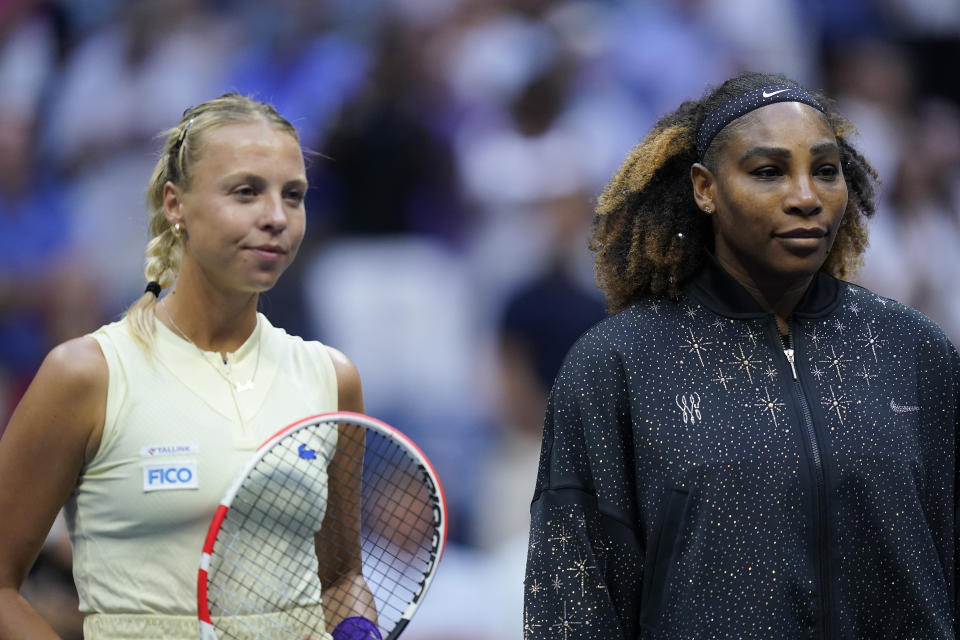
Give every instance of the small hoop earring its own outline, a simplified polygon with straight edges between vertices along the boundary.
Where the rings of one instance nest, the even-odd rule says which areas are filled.
[[[174,237],[178,239],[182,237],[183,233],[182,228],[182,224],[178,222],[178,223],[174,224],[172,228],[172,232]]]

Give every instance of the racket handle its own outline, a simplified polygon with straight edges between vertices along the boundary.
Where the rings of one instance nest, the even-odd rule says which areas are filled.
[[[335,628],[332,633],[333,640],[383,640],[376,624],[365,618],[360,616],[353,616],[342,620]]]

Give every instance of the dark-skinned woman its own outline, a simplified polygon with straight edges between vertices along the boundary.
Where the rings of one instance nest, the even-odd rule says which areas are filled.
[[[842,280],[854,272],[866,243],[865,220],[874,213],[873,170],[851,144],[852,126],[822,97],[781,76],[743,73],[663,117],[632,153],[599,199],[593,237],[597,279],[612,314],[585,334],[569,353],[549,398],[535,495],[525,585],[525,637],[535,639],[857,638],[861,639],[954,639],[956,619],[956,439],[960,382],[959,353],[935,324],[918,312]]]

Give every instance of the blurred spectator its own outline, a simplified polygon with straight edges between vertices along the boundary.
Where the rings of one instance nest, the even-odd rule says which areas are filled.
[[[740,52],[731,50],[707,22],[703,3],[689,0],[671,0],[664,2],[643,0],[629,3],[613,3],[608,13],[606,33],[611,53],[611,63],[616,65],[618,75],[634,94],[634,99],[646,106],[657,117],[671,109],[682,100],[697,97],[703,93],[706,84],[720,81],[737,68]],[[774,68],[789,61],[769,60],[769,65]]]
[[[0,412],[7,413],[50,345],[99,325],[142,291],[143,193],[153,162],[154,134],[190,105],[234,89],[271,101],[298,126],[311,157],[308,233],[297,268],[261,301],[286,329],[347,349],[365,378],[370,411],[408,431],[435,461],[452,502],[455,540],[410,639],[508,640],[522,636],[519,606],[526,521],[544,402],[557,362],[581,330],[602,314],[586,247],[592,197],[661,112],[743,67],[784,72],[828,89],[860,131],[858,144],[884,180],[861,282],[930,314],[956,340],[960,339],[960,297],[954,294],[960,244],[960,85],[942,66],[960,54],[960,6],[953,0],[786,0],[683,0],[618,2],[582,0],[215,0],[61,1],[11,0],[0,4],[0,388]],[[66,568],[46,552],[30,597],[70,598]]]
[[[332,163],[325,142],[344,105],[355,99],[358,91],[368,84],[372,52],[347,34],[338,31],[334,22],[336,13],[335,3],[318,3],[311,0],[284,0],[278,3],[244,2],[239,10],[238,27],[243,30],[242,46],[225,61],[225,87],[270,103],[297,128],[303,147],[319,154],[307,158],[312,186],[307,197],[308,231],[302,250],[303,254],[310,254],[330,231],[325,216],[329,216],[328,190],[321,187]],[[263,308],[277,324],[293,334],[315,338],[303,299],[303,270],[309,261],[302,259],[295,262],[276,287],[260,297]]]
[[[922,103],[907,135],[911,143],[903,149],[896,172],[891,177],[887,202],[873,231],[864,269],[859,278],[866,286],[923,311],[939,323],[955,343],[960,343],[960,303],[956,294],[957,283],[960,278],[960,190],[960,108],[941,100],[929,100]]]
[[[677,4],[686,4],[694,6],[709,29],[719,38],[732,54],[738,67],[764,72],[782,73],[803,83],[808,83],[816,79],[818,60],[809,54],[811,50],[817,50],[819,36],[815,29],[816,25],[814,17],[805,12],[801,1],[790,0],[773,3],[766,0],[686,0]]]
[[[62,513],[56,519],[38,558],[21,590],[22,595],[33,607],[52,627],[62,640],[83,640],[82,625],[82,617],[78,609],[79,603],[72,576],[72,551]]]
[[[404,640],[519,640],[525,637],[523,631],[523,577],[527,544],[527,536],[513,538],[496,549],[483,551],[461,546],[453,546],[446,551],[433,585],[404,635]]]
[[[443,47],[441,73],[455,100],[465,109],[484,111],[503,107],[534,77],[541,74],[555,60],[558,44],[549,26],[521,11],[521,2],[506,0],[469,0],[461,5],[461,10],[451,17]]]
[[[82,173],[129,150],[149,153],[156,133],[181,114],[185,107],[204,99],[222,83],[222,65],[235,29],[230,22],[207,14],[198,0],[141,0],[134,3],[122,3],[115,18],[83,37],[74,47],[65,63],[52,106],[47,141],[58,150],[58,168],[70,175]]]
[[[43,108],[42,100],[56,71],[62,46],[60,28],[62,20],[56,8],[42,2],[20,0],[5,2],[0,9],[0,86],[2,93],[0,100],[4,110],[26,115]]]
[[[303,260],[303,303],[311,322],[305,332],[348,352],[363,374],[368,411],[400,428],[418,441],[445,480],[453,540],[466,542],[471,538],[477,465],[482,458],[485,415],[482,398],[475,392],[481,359],[470,277],[459,248],[466,224],[448,137],[448,99],[423,61],[422,30],[431,25],[404,26],[395,15],[387,15],[376,32],[369,75],[339,111],[318,150],[324,155],[309,167],[311,190],[307,205],[316,226],[308,232],[306,251],[314,255]]]
[[[454,541],[468,543],[472,535],[472,521],[478,487],[478,467],[487,449],[483,429],[488,411],[478,378],[482,356],[470,278],[461,256],[438,242],[424,237],[398,235],[345,239],[326,245],[308,265],[304,275],[305,298],[311,322],[311,332],[328,344],[348,352],[363,377],[366,411],[400,429],[415,440],[433,463],[445,489],[450,517],[449,533]]]
[[[47,352],[55,344],[95,328],[102,319],[96,282],[82,257],[71,251],[72,222],[62,186],[39,153],[38,138],[42,129],[43,99],[56,69],[60,51],[57,17],[48,6],[13,2],[7,6],[0,31],[6,35],[0,47],[0,436],[10,415]],[[23,594],[65,640],[81,639],[77,598],[71,575],[70,546],[61,522],[51,532],[23,588]]]
[[[3,406],[12,407],[26,387],[48,350],[55,344],[93,329],[100,318],[99,298],[91,272],[84,268],[84,261],[70,249],[72,227],[60,185],[36,162],[35,123],[32,114],[0,110],[0,363],[8,384]],[[9,415],[5,410],[3,418],[4,426]]]
[[[85,261],[70,248],[75,230],[63,189],[37,143],[44,130],[44,100],[56,72],[61,48],[57,12],[45,3],[11,3],[2,28],[7,36],[0,46],[0,419],[0,433],[11,411],[49,349],[57,343],[96,327],[100,317],[99,298],[91,272],[85,268]]]
[[[244,36],[240,41],[241,46],[225,60],[225,84],[232,90],[269,102],[295,126],[305,147],[311,150],[321,144],[338,111],[351,99],[366,80],[371,62],[371,52],[353,38],[335,29],[333,4],[308,0],[284,0],[267,4],[260,2],[245,2],[236,24]]]
[[[175,122],[186,107],[223,93],[222,73],[226,55],[236,31],[230,20],[209,14],[198,0],[144,0],[118,4],[115,17],[79,39],[65,62],[49,105],[50,121],[42,140],[56,171],[66,179],[74,225],[73,242],[81,253],[90,256],[96,269],[96,279],[110,309],[117,313],[143,291],[142,248],[145,237],[143,184],[147,183],[154,163],[155,135],[170,122]]]
[[[887,12],[889,21],[897,25],[900,32],[909,37],[935,38],[946,37],[957,38],[960,34],[960,4],[952,0],[881,0],[880,5]]]
[[[577,192],[544,203],[543,231],[551,242],[548,257],[538,274],[518,286],[506,300],[498,331],[498,382],[497,423],[500,429],[495,435],[495,446],[483,470],[481,485],[487,489],[478,496],[477,543],[481,549],[493,549],[517,536],[525,538],[529,522],[529,504],[535,481],[547,394],[567,352],[581,334],[605,316],[603,298],[588,277],[592,270],[583,269],[588,225],[592,217],[590,200],[585,193]]]
[[[843,112],[858,129],[857,145],[881,177],[881,194],[896,171],[915,99],[914,78],[907,52],[897,44],[877,39],[864,39],[845,43],[840,47],[831,51],[829,58],[831,62],[828,78],[831,91]]]
[[[956,105],[941,98],[924,98],[908,48],[888,41],[872,39],[851,42],[831,55],[830,77],[841,108],[858,128],[858,145],[881,177],[879,209],[869,228],[871,242],[856,280],[875,291],[916,308],[931,316],[956,341],[960,336],[960,327],[954,293],[960,248],[960,216],[958,212],[960,128]]]
[[[446,100],[443,91],[423,71],[422,52],[413,32],[406,31],[395,21],[387,21],[379,31],[370,76],[354,98],[345,104],[320,151],[330,160],[314,164],[309,176],[314,188],[309,208],[329,220],[326,225],[331,232],[349,235],[415,233],[452,241],[458,240],[462,231],[463,221],[449,147],[442,128]]]

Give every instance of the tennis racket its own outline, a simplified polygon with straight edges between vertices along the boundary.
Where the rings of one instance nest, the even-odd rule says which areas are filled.
[[[446,539],[446,509],[441,486],[430,463],[411,440],[382,421],[358,413],[342,412],[310,416],[286,427],[262,444],[229,487],[207,531],[198,576],[198,611],[200,640],[227,639],[393,640],[400,635],[424,597],[437,568]]]

